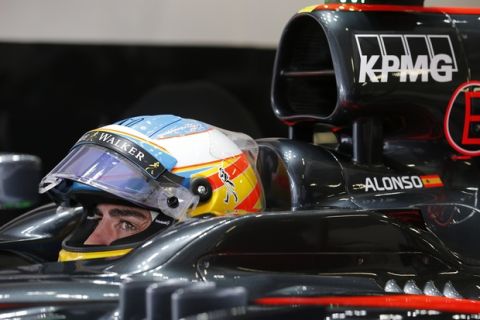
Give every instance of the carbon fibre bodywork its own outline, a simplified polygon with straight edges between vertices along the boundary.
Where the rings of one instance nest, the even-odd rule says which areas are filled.
[[[284,280],[289,285],[293,276],[299,276],[297,286],[310,286],[315,291],[315,287],[323,283],[324,293],[355,292],[426,292],[433,289],[436,294],[479,299],[480,293],[476,281],[476,268],[468,268],[432,234],[424,228],[407,224],[380,212],[364,210],[336,210],[285,212],[254,214],[245,216],[198,219],[179,224],[155,236],[126,256],[116,259],[101,259],[60,263],[54,262],[22,266],[0,272],[0,303],[37,303],[41,301],[84,300],[114,300],[118,284],[127,279],[150,279],[158,281],[170,279],[183,278],[193,281],[213,281],[231,283],[240,283],[255,292],[270,291],[287,287],[279,280],[272,282],[267,275]],[[22,251],[21,242],[16,242],[17,253]],[[31,285],[36,293],[26,293]],[[2,249],[8,247],[8,243],[2,242]],[[351,280],[358,283],[353,287]]]

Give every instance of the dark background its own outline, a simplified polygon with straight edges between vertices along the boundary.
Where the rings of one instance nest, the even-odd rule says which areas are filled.
[[[272,113],[270,102],[270,86],[275,50],[260,49],[205,47],[183,47],[119,45],[35,44],[0,43],[0,151],[27,153],[39,156],[43,161],[42,169],[44,174],[63,158],[78,138],[86,131],[137,114],[152,114],[173,113],[202,120],[227,129],[247,132],[255,138],[274,136],[286,136],[288,130]]]

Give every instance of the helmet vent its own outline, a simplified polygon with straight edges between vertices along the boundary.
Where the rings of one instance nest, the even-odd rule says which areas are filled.
[[[203,203],[207,201],[211,198],[213,192],[212,187],[210,183],[207,179],[203,178],[197,178],[192,181],[191,188],[192,192],[196,195],[199,196],[199,200],[202,204]]]

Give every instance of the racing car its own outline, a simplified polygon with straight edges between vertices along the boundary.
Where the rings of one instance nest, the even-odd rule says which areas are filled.
[[[479,37],[480,9],[426,8],[417,0],[414,7],[397,4],[354,4],[332,3],[304,8],[291,19],[284,30],[275,61],[272,88],[272,104],[275,115],[289,126],[289,138],[265,138],[257,140],[260,152],[257,164],[267,203],[265,212],[247,215],[189,219],[153,236],[121,258],[63,262],[56,262],[63,241],[82,217],[83,209],[46,205],[23,215],[0,229],[1,270],[0,275],[0,306],[6,316],[21,318],[75,316],[116,317],[122,287],[131,282],[144,285],[141,289],[173,279],[202,283],[215,282],[218,287],[241,286],[249,292],[249,303],[260,304],[262,298],[276,296],[313,296],[414,294],[454,299],[479,299],[479,255],[475,238],[478,215],[478,160],[480,139],[478,131],[479,65],[476,44]],[[149,308],[139,302],[140,319]]]

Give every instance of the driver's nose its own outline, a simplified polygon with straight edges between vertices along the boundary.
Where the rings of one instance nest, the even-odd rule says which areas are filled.
[[[113,227],[108,218],[108,214],[104,213],[102,217],[97,226],[84,243],[86,245],[110,245],[115,239]]]

